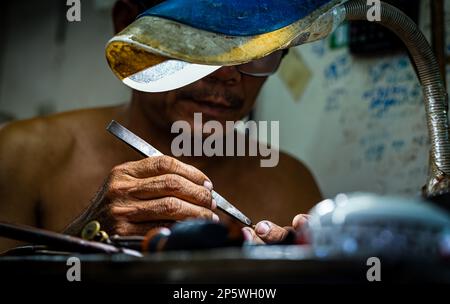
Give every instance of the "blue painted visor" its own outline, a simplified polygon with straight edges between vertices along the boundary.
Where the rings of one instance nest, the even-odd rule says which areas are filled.
[[[322,39],[335,29],[346,17],[342,5],[346,0],[169,0],[148,10],[108,42],[105,52],[109,64],[114,73],[123,81],[152,67],[160,69],[162,64],[171,59],[199,65],[224,66],[244,64],[264,57],[276,51]]]
[[[249,36],[262,34],[274,31],[289,25],[309,15],[314,11],[333,0],[169,0],[149,9],[138,17],[151,16],[166,18],[172,20],[200,29],[225,35],[240,36]]]

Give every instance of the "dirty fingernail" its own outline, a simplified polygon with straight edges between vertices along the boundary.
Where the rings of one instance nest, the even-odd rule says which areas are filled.
[[[211,208],[213,210],[217,208],[217,203],[215,199],[212,199]]]
[[[267,222],[263,221],[263,222],[258,223],[255,230],[258,235],[262,236],[266,235],[269,232],[270,228],[269,224]]]
[[[219,215],[213,214],[212,219],[212,221],[217,222],[221,221],[220,220],[218,216]]]
[[[213,188],[213,186],[211,182],[209,181],[205,181],[203,185],[204,185],[204,187],[211,191]]]

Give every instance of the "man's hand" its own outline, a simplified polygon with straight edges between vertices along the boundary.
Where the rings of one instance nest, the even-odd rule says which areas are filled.
[[[248,227],[242,229],[245,239],[250,242],[256,244],[267,244],[280,242],[284,240],[288,234],[289,229],[300,230],[307,222],[309,218],[309,215],[299,214],[293,218],[292,227],[281,227],[273,223],[266,220],[257,223],[254,230]]]
[[[66,229],[66,233],[78,235],[85,224],[92,220],[100,221],[103,230],[110,234],[129,235],[145,235],[150,229],[165,223],[169,223],[190,218],[200,218],[218,221],[218,217],[213,211],[217,206],[211,195],[212,184],[208,177],[197,169],[168,156],[150,157],[139,161],[122,164],[112,169],[106,181],[96,196],[91,206],[73,223]]]

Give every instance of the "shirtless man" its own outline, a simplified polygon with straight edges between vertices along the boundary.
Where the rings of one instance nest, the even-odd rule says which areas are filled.
[[[0,129],[0,220],[25,224],[75,235],[91,220],[98,220],[108,233],[123,235],[141,235],[164,221],[175,221],[191,218],[219,219],[233,227],[241,227],[227,216],[216,209],[210,191],[212,187],[256,222],[268,217],[274,222],[264,221],[258,223],[255,230],[244,228],[244,235],[256,241],[270,242],[282,239],[287,231],[280,226],[301,225],[306,219],[301,215],[291,218],[299,212],[306,212],[322,198],[310,171],[293,157],[280,153],[278,166],[271,168],[261,168],[259,157],[181,157],[177,160],[168,156],[142,159],[141,156],[106,132],[105,128],[112,119],[118,121],[167,155],[171,154],[171,142],[175,135],[170,132],[172,123],[180,119],[192,123],[195,112],[203,113],[203,120],[236,121],[246,116],[251,110],[266,78],[244,75],[235,67],[223,67],[212,74],[188,86],[169,92],[152,94],[133,91],[130,102],[119,106],[76,111],[11,123]],[[142,2],[151,2],[151,6],[159,1],[119,0],[112,11],[116,33],[132,22],[142,9]],[[14,242],[0,238],[0,250],[15,246]]]

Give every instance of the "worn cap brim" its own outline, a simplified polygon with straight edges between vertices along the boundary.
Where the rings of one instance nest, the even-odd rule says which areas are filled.
[[[106,48],[106,56],[109,64],[115,74],[123,80],[152,67],[158,66],[164,69],[167,60],[174,59],[201,65],[215,66],[215,68],[204,68],[197,66],[197,77],[216,69],[221,66],[241,64],[263,57],[279,49],[319,39],[327,35],[335,25],[336,21],[331,9],[341,4],[347,0],[254,0],[250,1],[234,0],[169,0],[148,10],[138,17],[135,21],[109,41]]]

